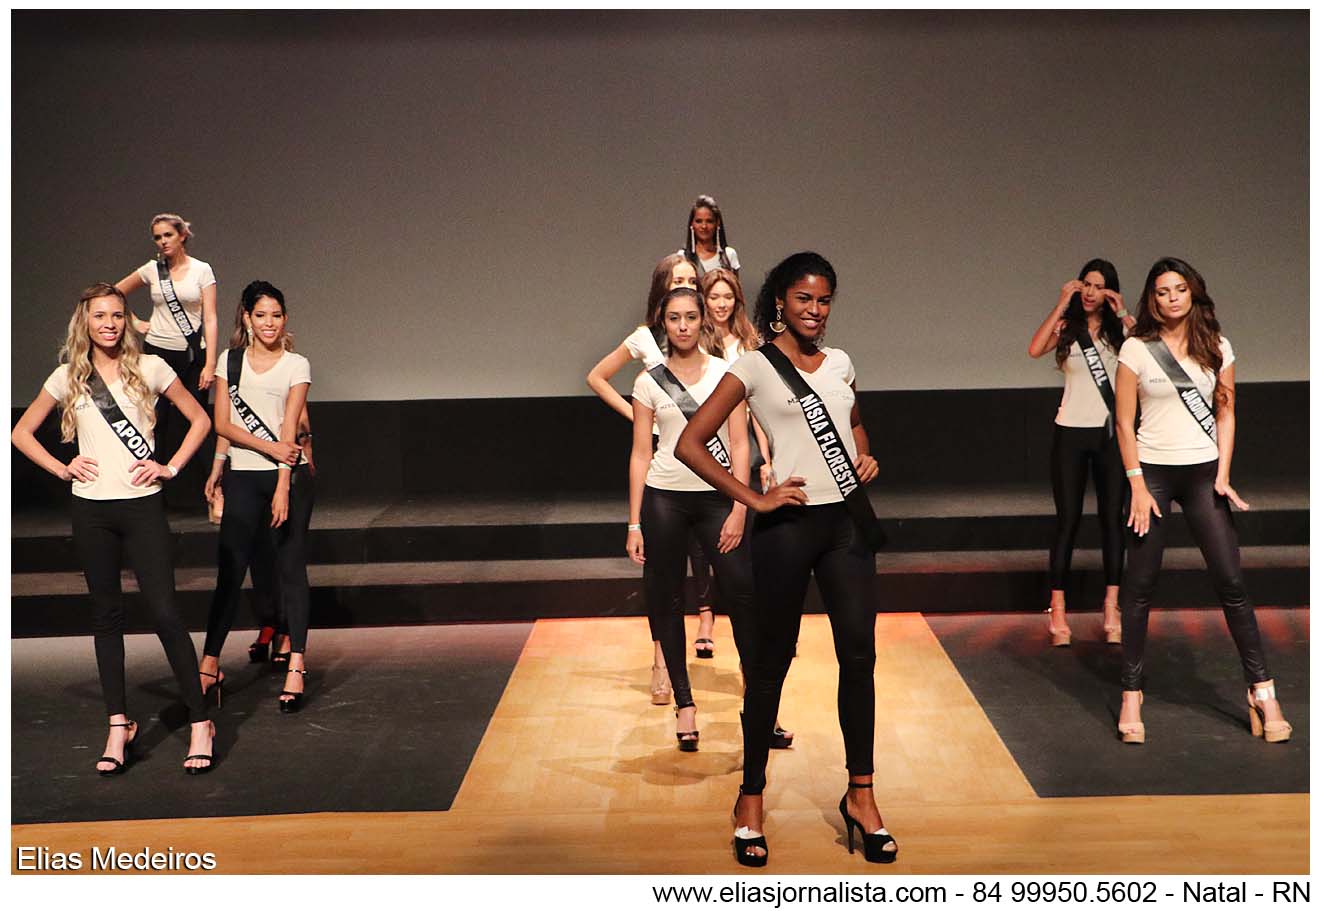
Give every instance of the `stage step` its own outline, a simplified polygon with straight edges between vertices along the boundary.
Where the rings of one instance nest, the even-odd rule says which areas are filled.
[[[309,544],[312,564],[421,563],[439,561],[530,561],[611,558],[622,553],[627,506],[621,497],[474,498],[440,496],[388,502],[346,502],[317,504]],[[890,538],[887,553],[1026,550],[1044,555],[1056,525],[1050,491],[1036,486],[1004,486],[871,492],[874,505]],[[1304,545],[1309,541],[1308,495],[1306,486],[1280,484],[1243,491],[1255,509],[1234,515],[1241,545],[1266,547]],[[12,571],[18,573],[73,571],[79,569],[69,533],[67,512],[46,511],[13,516]],[[171,516],[176,567],[215,567],[217,530],[199,512]],[[1095,508],[1088,501],[1077,544],[1084,549],[1101,546]],[[1192,546],[1184,521],[1175,521],[1167,538],[1171,546]]]
[[[642,615],[641,569],[623,557],[574,559],[345,563],[309,566],[314,628],[518,620],[557,617],[631,616]],[[1038,551],[884,552],[877,557],[877,605],[881,612],[1016,612],[1041,610],[1047,599],[1045,555]],[[75,572],[16,573],[12,578],[12,634],[16,637],[87,634],[88,604],[82,575]],[[1247,587],[1256,604],[1281,606],[1308,605],[1308,550],[1307,546],[1242,547],[1242,559]],[[1174,547],[1166,552],[1157,598],[1158,608],[1216,606],[1216,600],[1198,550]],[[214,569],[187,567],[176,570],[178,606],[191,630],[204,629],[215,580]],[[1100,553],[1094,550],[1076,551],[1070,602],[1081,610],[1099,610],[1103,587]],[[150,632],[151,622],[130,575],[124,577],[129,631]],[[807,610],[821,611],[816,589],[810,591]]]

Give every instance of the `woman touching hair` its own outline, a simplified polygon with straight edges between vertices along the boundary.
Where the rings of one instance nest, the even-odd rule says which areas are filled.
[[[1131,490],[1127,542],[1129,566],[1121,588],[1120,603],[1123,626],[1122,701],[1117,733],[1125,743],[1144,743],[1146,730],[1141,718],[1144,670],[1143,660],[1150,603],[1159,575],[1172,502],[1178,502],[1205,561],[1239,655],[1248,690],[1246,695],[1251,733],[1272,742],[1289,740],[1292,728],[1283,716],[1266,663],[1254,611],[1247,598],[1230,506],[1249,508],[1229,482],[1236,432],[1234,351],[1221,328],[1203,278],[1191,265],[1173,257],[1155,262],[1145,282],[1133,336],[1121,347],[1116,392],[1119,445]]]
[[[125,772],[128,748],[139,738],[140,726],[128,717],[124,657],[121,570],[126,563],[133,571],[189,713],[191,728],[185,771],[197,775],[211,770],[214,726],[206,717],[194,645],[176,610],[171,540],[161,493],[162,483],[175,477],[204,441],[210,425],[205,413],[162,358],[140,352],[138,337],[129,329],[130,315],[122,293],[109,284],[97,283],[83,292],[73,312],[58,366],[13,429],[11,441],[27,458],[57,477],[72,482],[71,510],[73,538],[92,601],[95,651],[102,692],[109,717],[110,733],[96,769],[102,776]],[[189,422],[189,430],[178,449],[164,465],[157,460],[154,431],[156,398],[165,395]],[[59,407],[62,440],[77,443],[79,454],[66,466],[45,449],[34,435],[50,412]]]
[[[217,434],[229,441],[230,469],[225,478],[225,507],[219,535],[218,573],[200,669],[205,689],[222,686],[219,657],[235,616],[242,581],[264,536],[275,530],[275,554],[281,609],[288,624],[291,649],[285,683],[278,702],[281,712],[298,712],[304,701],[305,658],[310,612],[305,543],[314,499],[312,480],[296,439],[298,420],[305,407],[311,376],[308,359],[292,351],[292,339],[286,331],[287,314],[283,292],[266,281],[254,281],[244,289],[241,301],[243,330],[237,330],[219,364],[217,375],[226,382],[227,396],[216,398],[215,423]]]
[[[836,289],[836,274],[830,263],[815,252],[793,254],[769,272],[758,298],[757,327],[770,342],[736,361],[686,427],[676,446],[677,458],[718,491],[756,511],[751,540],[758,639],[748,675],[744,720],[744,778],[735,807],[735,858],[741,864],[760,867],[767,862],[766,840],[761,832],[768,743],[786,672],[794,653],[808,582],[815,576],[831,623],[839,669],[837,702],[850,782],[839,806],[852,854],[855,828],[863,832],[864,854],[869,862],[892,862],[898,845],[885,829],[872,791],[875,696],[872,671],[875,661],[875,548],[880,545],[880,530],[862,487],[879,473],[856,404],[854,365],[845,351],[821,346]],[[722,469],[703,444],[745,399],[770,440],[775,464],[786,479],[760,494]]]
[[[1118,596],[1123,563],[1122,516],[1124,477],[1115,435],[1114,386],[1117,357],[1128,327],[1135,323],[1125,310],[1115,267],[1108,260],[1092,259],[1081,268],[1078,279],[1065,283],[1056,304],[1030,340],[1029,356],[1037,358],[1054,349],[1056,366],[1064,374],[1064,392],[1055,419],[1051,461],[1052,488],[1057,521],[1050,557],[1050,596],[1048,632],[1054,646],[1069,646],[1072,635],[1065,618],[1065,592],[1088,476],[1092,476],[1102,532],[1102,549],[1106,590],[1103,607],[1103,631],[1108,643],[1121,642]]]

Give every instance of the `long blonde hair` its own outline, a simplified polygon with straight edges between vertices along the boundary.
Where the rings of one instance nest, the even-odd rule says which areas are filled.
[[[124,308],[126,323],[119,341],[119,378],[126,392],[138,405],[142,424],[139,429],[146,433],[153,428],[155,420],[154,399],[143,377],[140,363],[141,349],[137,335],[128,324],[129,314],[125,297],[116,287],[107,283],[96,283],[83,291],[69,323],[66,340],[59,354],[59,362],[67,365],[67,393],[62,403],[61,422],[61,436],[64,443],[76,440],[76,403],[89,392],[87,384],[93,370],[89,329],[90,302],[96,298],[115,297]]]

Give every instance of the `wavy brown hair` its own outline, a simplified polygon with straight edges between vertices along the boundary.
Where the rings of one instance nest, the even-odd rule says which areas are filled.
[[[1155,296],[1155,281],[1163,274],[1173,272],[1179,274],[1188,284],[1193,305],[1186,319],[1187,330],[1186,347],[1188,355],[1203,368],[1212,371],[1217,380],[1213,398],[1214,409],[1218,409],[1229,401],[1229,394],[1219,381],[1223,361],[1220,346],[1221,328],[1215,312],[1215,305],[1207,291],[1206,284],[1200,273],[1185,261],[1172,257],[1158,259],[1150,270],[1144,285],[1132,336],[1144,340],[1158,339],[1163,324]]]
[[[90,302],[98,298],[111,297],[117,299],[125,314],[125,326],[120,338],[118,364],[120,381],[126,392],[138,405],[143,432],[151,431],[155,422],[154,396],[150,391],[142,374],[140,359],[142,353],[138,336],[128,325],[129,312],[124,294],[111,284],[100,282],[86,288],[81,294],[69,323],[65,342],[59,353],[59,361],[67,366],[67,393],[61,404],[61,440],[72,443],[76,438],[76,405],[88,392],[87,384],[93,369],[91,354],[93,344],[90,337],[89,322]]]
[[[738,338],[740,347],[745,351],[755,350],[761,345],[762,340],[747,314],[745,300],[738,277],[731,271],[723,268],[718,268],[704,274],[699,281],[699,287],[705,300],[718,282],[726,282],[734,292],[735,303],[729,318],[729,331]],[[714,348],[709,348],[709,353],[723,357],[723,344],[722,333],[712,322]],[[711,323],[710,308],[707,308],[708,320]]]
[[[278,288],[266,281],[256,280],[249,283],[243,290],[235,315],[235,326],[230,338],[230,348],[235,349],[246,347],[250,342],[244,317],[251,314],[258,299],[262,297],[268,297],[278,302],[287,319],[288,313],[283,294]],[[282,346],[287,351],[294,351],[294,342],[292,334],[288,332],[287,324],[281,338]]]

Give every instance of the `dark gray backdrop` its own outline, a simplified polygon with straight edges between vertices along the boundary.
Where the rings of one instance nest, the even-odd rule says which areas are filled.
[[[299,348],[314,360],[314,400],[465,398],[586,394],[582,375],[640,319],[651,266],[681,242],[688,205],[698,192],[713,193],[723,206],[751,294],[776,257],[810,247],[833,259],[842,281],[829,339],[854,354],[861,389],[999,388],[1056,384],[1054,370],[1023,355],[1029,335],[1084,259],[1100,254],[1116,261],[1131,302],[1153,258],[1180,254],[1202,269],[1239,356],[1241,381],[1307,379],[1308,12],[1274,13],[496,13],[174,14],[13,12],[13,404],[26,404],[51,366],[77,291],[94,279],[118,279],[149,257],[148,216],[173,209],[195,222],[194,255],[213,263],[220,280],[222,324],[228,326],[241,285],[259,276],[285,288]]]

